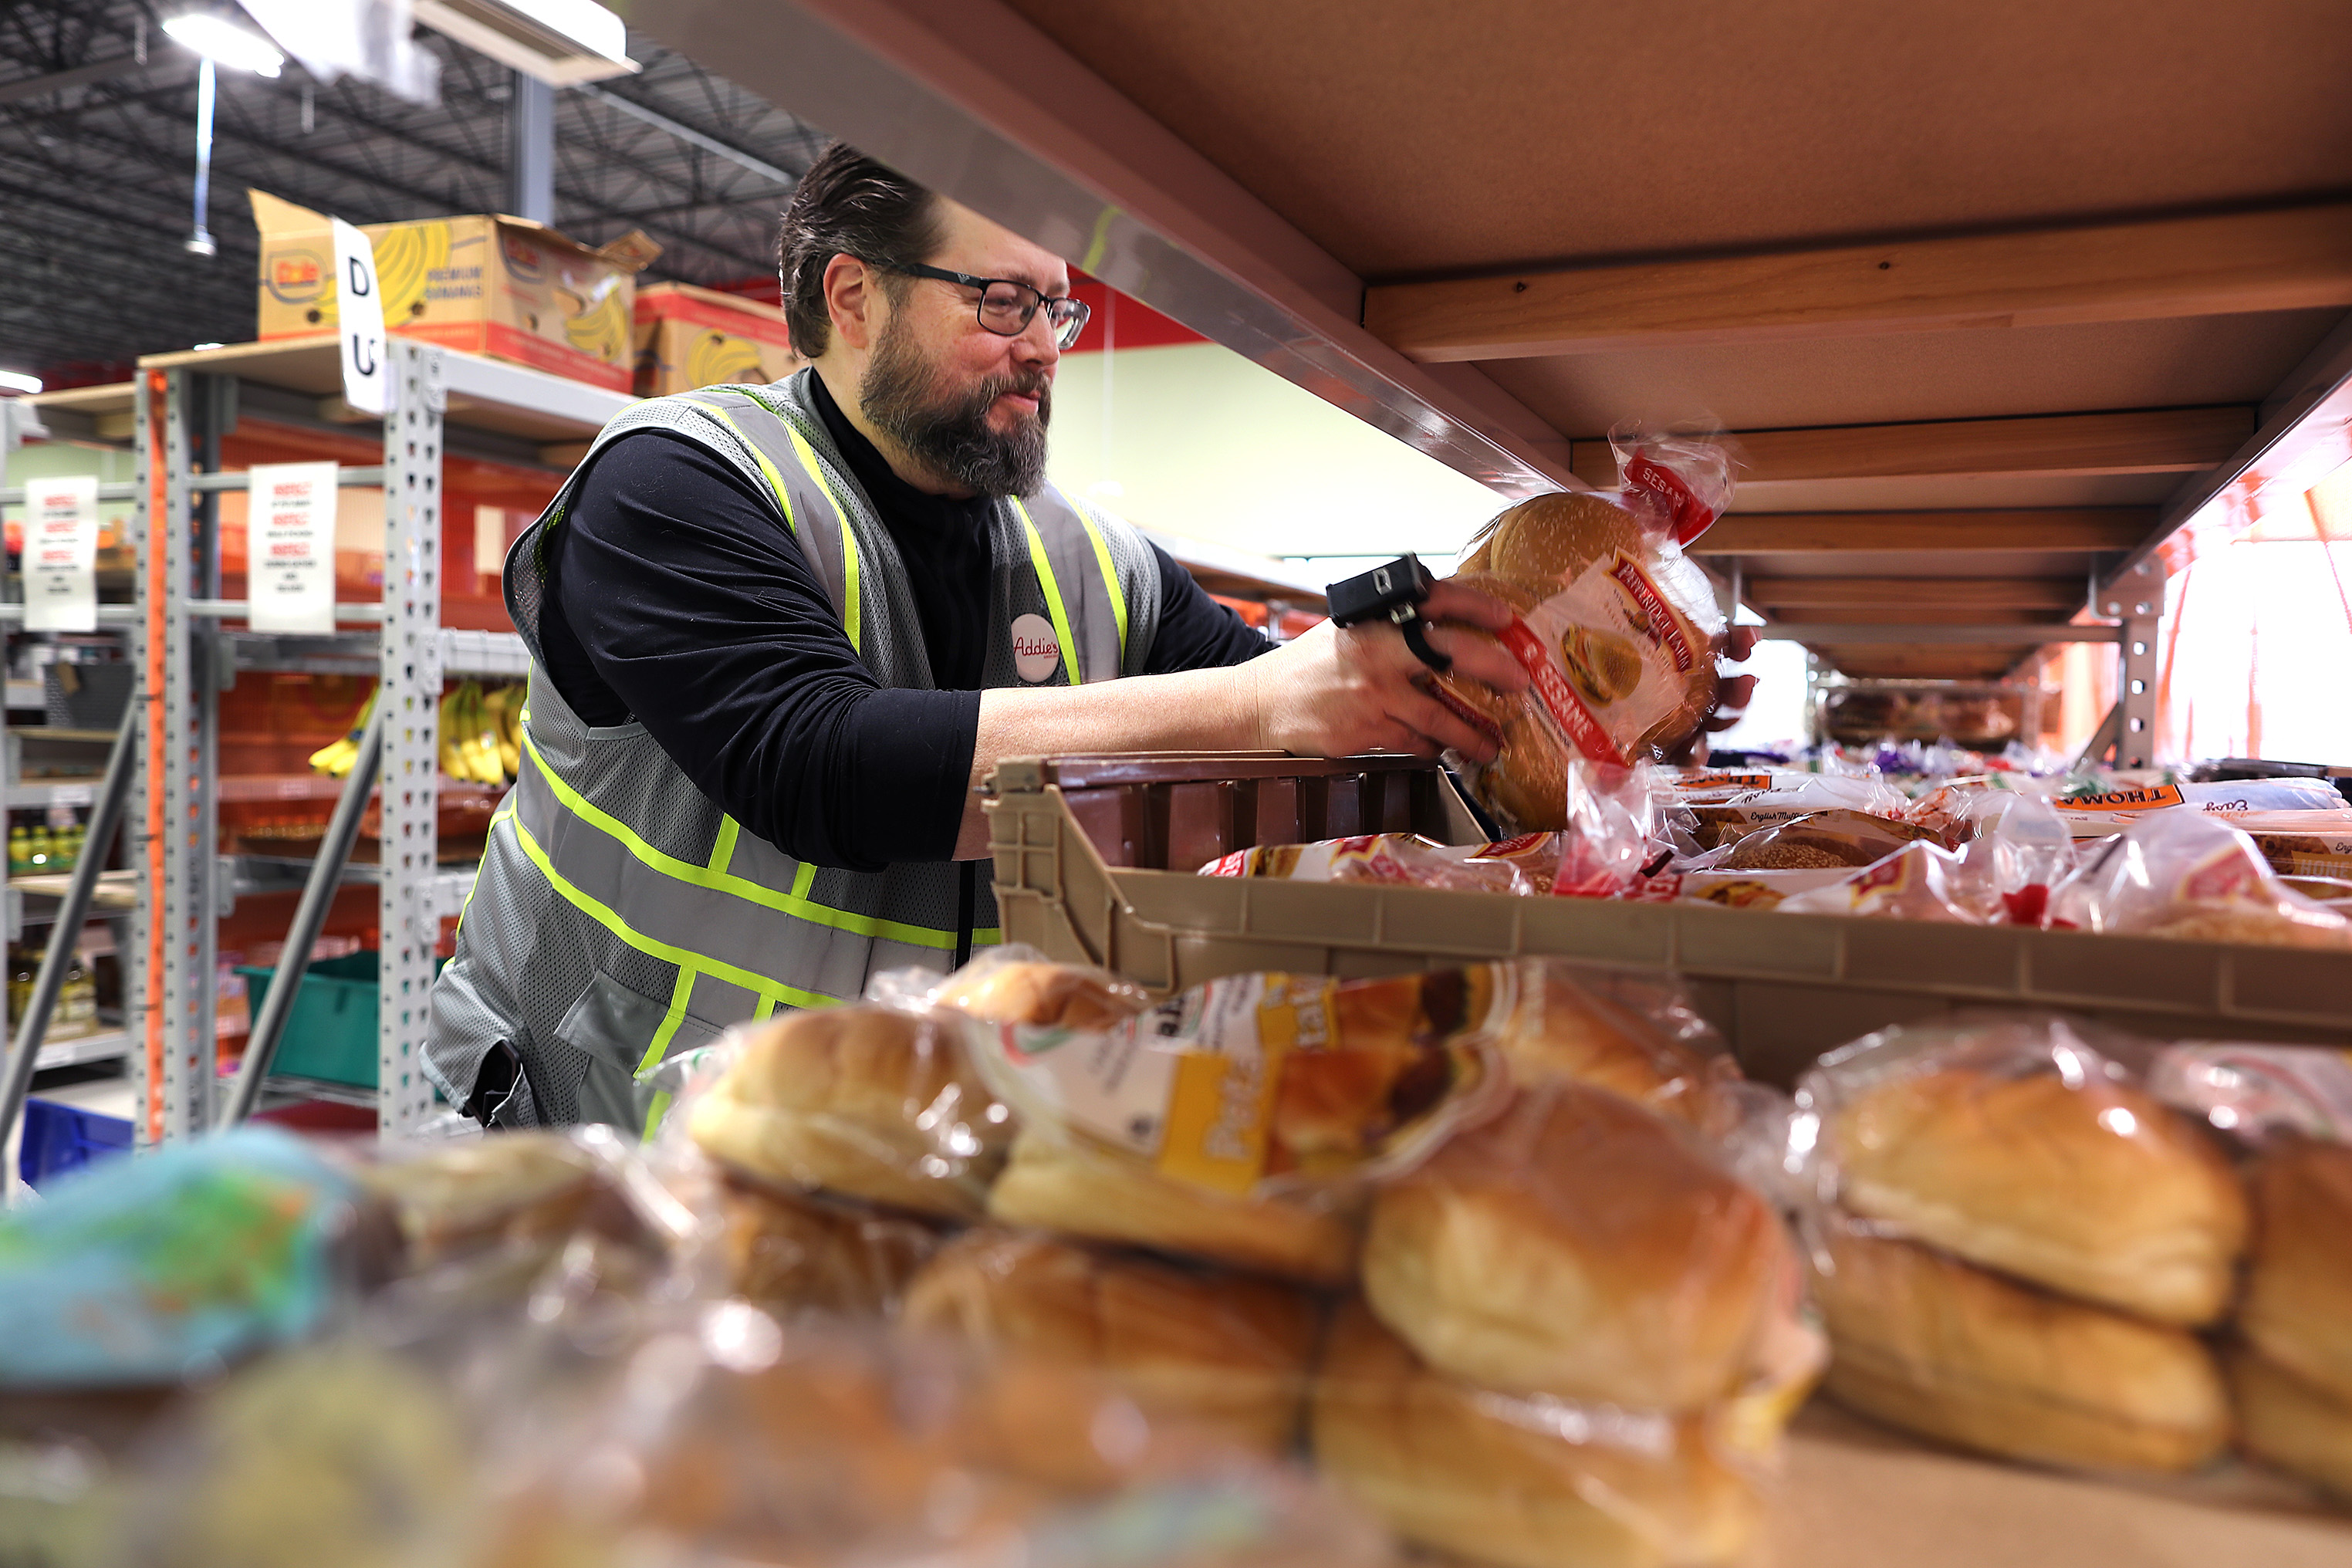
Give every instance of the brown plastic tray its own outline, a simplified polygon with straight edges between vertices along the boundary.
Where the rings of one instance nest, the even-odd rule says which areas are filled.
[[[1987,1005],[2051,1007],[2095,1016],[2156,1037],[2271,1039],[2352,1047],[2352,953],[2000,927],[1973,927],[1756,910],[1195,876],[1197,866],[1239,847],[1371,831],[1415,830],[1449,842],[1474,842],[1477,830],[1442,772],[1412,759],[1381,757],[1323,762],[1255,753],[1008,760],[995,770],[989,800],[995,888],[1005,936],[1067,962],[1100,963],[1157,991],[1177,990],[1222,974],[1259,969],[1360,976],[1521,954],[1561,955],[1610,965],[1676,970],[1754,1075],[1784,1083],[1822,1051],[1890,1024]]]

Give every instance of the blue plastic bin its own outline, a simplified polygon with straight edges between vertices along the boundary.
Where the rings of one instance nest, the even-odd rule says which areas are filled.
[[[108,1156],[131,1151],[134,1142],[134,1124],[130,1119],[110,1116],[37,1098],[29,1098],[26,1103],[18,1171],[23,1181],[37,1189],[51,1181]]]

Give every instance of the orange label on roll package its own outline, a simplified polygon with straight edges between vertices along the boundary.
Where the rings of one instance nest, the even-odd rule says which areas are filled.
[[[1674,781],[1674,788],[1689,791],[1732,789],[1769,790],[1773,776],[1768,773],[1706,772],[1678,778]]]
[[[2185,796],[2176,784],[2135,787],[2097,794],[2060,797],[2053,802],[2061,810],[2094,812],[2126,812],[2176,806],[2184,804]]]
[[[1577,752],[1594,760],[1625,766],[1626,758],[1563,676],[1546,644],[1516,616],[1498,639],[1529,674],[1532,691],[1568,742]]]

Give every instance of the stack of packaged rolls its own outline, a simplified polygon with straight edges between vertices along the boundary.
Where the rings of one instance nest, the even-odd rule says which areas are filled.
[[[2249,1228],[2246,1198],[2225,1154],[2207,1131],[2142,1088],[2142,1048],[2053,1016],[1898,1026],[1825,1056],[1800,1084],[1799,1142],[1812,1137],[1822,1209],[1812,1244],[1813,1286],[1832,1338],[1829,1394],[1863,1414],[1952,1443],[2000,1456],[2101,1470],[2178,1472],[2199,1468],[2223,1450],[2232,1427],[2220,1364],[2200,1334],[2229,1312]]]
[[[2243,1444],[2258,1458],[2318,1483],[2342,1500],[2352,1501],[2352,1146],[2290,1133],[2259,1159],[2251,1174],[2257,1231],[2238,1322],[2239,1339],[2226,1360]]]
[[[1121,1391],[1153,1431],[1192,1432],[1268,1460],[1300,1452],[1407,1542],[1515,1568],[1729,1562],[1753,1539],[1778,1430],[1818,1369],[1818,1340],[1800,1321],[1801,1267],[1778,1215],[1717,1154],[1738,1075],[1706,1029],[1665,986],[1526,961],[1362,981],[1276,974],[1232,975],[1155,1005],[1125,982],[1010,951],[991,954],[950,978],[887,978],[871,1002],[750,1029],[723,1076],[686,1108],[693,1141],[730,1173],[734,1232],[758,1232],[768,1252],[814,1258],[826,1246],[795,1239],[807,1216],[870,1255],[866,1303],[1022,1369],[1044,1360],[1084,1367]],[[1097,1409],[1071,1407],[1066,1430],[1031,1430],[1028,1442],[1079,1470],[1120,1440]],[[736,1276],[774,1304],[843,1306],[837,1265]],[[868,1245],[919,1229],[919,1246]]]
[[[2329,1048],[2261,1044],[2192,1042],[2158,1049],[2149,1067],[2149,1088],[2166,1101],[2226,1132],[2230,1146],[2245,1155],[2242,1166],[2252,1207],[2252,1236],[2224,1357],[2242,1448],[2256,1460],[2317,1484],[2340,1501],[2352,1502],[2352,1054]]]

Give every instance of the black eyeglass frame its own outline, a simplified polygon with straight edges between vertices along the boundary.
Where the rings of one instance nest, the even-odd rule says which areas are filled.
[[[1049,325],[1054,325],[1057,307],[1069,306],[1067,321],[1055,326],[1055,345],[1064,352],[1072,348],[1090,318],[1090,306],[1072,296],[1048,297],[1034,286],[1017,279],[985,278],[925,265],[901,266],[868,261],[871,266],[915,278],[950,282],[979,290],[981,298],[975,304],[975,319],[983,329],[1000,336],[1017,337],[1027,331],[1040,308],[1045,309]],[[1017,329],[1008,332],[991,325],[985,318],[988,289],[1000,283],[1026,291],[1032,298]]]

